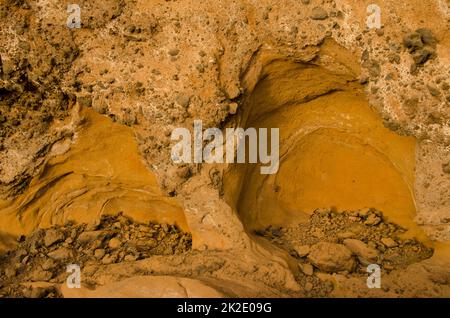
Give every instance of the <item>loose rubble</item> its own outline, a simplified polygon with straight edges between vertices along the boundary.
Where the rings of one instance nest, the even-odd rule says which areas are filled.
[[[256,231],[257,235],[262,236],[280,248],[286,251],[298,261],[299,271],[297,280],[311,296],[323,296],[329,294],[333,288],[330,274],[337,273],[347,277],[362,276],[367,276],[366,268],[370,264],[378,264],[383,271],[389,272],[395,269],[405,268],[409,265],[430,258],[434,251],[415,239],[403,239],[402,234],[406,231],[394,224],[384,220],[382,212],[374,209],[364,209],[356,211],[345,211],[341,213],[328,209],[318,209],[311,215],[308,223],[290,227],[269,227],[261,231]]]
[[[48,229],[38,229],[27,237],[21,237],[18,245],[15,249],[0,257],[0,297],[60,297],[58,286],[67,279],[66,267],[70,264],[77,264],[82,268],[86,266],[99,266],[122,262],[131,262],[151,257],[153,255],[171,255],[185,253],[191,249],[191,235],[180,231],[176,226],[164,224],[138,224],[120,214],[116,216],[103,216],[97,224],[89,224],[58,226]]]

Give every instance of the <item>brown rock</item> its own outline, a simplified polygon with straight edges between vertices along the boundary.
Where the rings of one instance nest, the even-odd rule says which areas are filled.
[[[69,249],[65,247],[63,247],[49,253],[48,254],[49,257],[53,259],[59,260],[63,260],[71,258],[75,255],[74,254],[73,250]]]
[[[442,167],[442,171],[447,174],[450,174],[450,163],[446,163],[448,164],[443,164]]]
[[[308,245],[297,245],[299,246],[294,246],[294,249],[300,257],[304,257],[308,255],[310,251],[310,246]]]
[[[44,238],[44,243],[46,247],[50,247],[52,245],[56,243],[61,242],[65,239],[64,234],[60,231],[55,229],[51,229],[47,231]]]
[[[119,248],[122,244],[120,240],[117,238],[113,238],[109,241],[108,245],[111,249],[115,249]]]
[[[378,225],[381,221],[381,218],[376,215],[372,213],[373,214],[370,214],[364,223],[365,225],[374,226]]]
[[[352,253],[354,253],[363,264],[369,264],[377,261],[378,259],[378,253],[376,249],[371,248],[361,241],[356,239],[345,239],[343,243]]]
[[[319,269],[327,272],[352,271],[355,265],[355,260],[353,259],[351,251],[347,249],[344,245],[325,242],[321,242],[312,246],[309,254],[308,259],[313,265]]]
[[[104,233],[103,231],[87,231],[80,234],[77,240],[79,243],[83,245],[91,242],[101,237]]]
[[[338,233],[337,236],[339,239],[345,239],[352,238],[356,235],[352,232],[341,232],[343,233]]]
[[[314,269],[312,265],[308,263],[304,263],[306,264],[301,264],[300,267],[301,271],[306,275],[308,276],[312,276],[314,272]]]
[[[96,249],[94,252],[94,257],[97,259],[101,259],[103,258],[105,254],[105,250],[103,249]]]
[[[234,103],[230,103],[228,107],[229,107],[229,114],[233,115],[237,113],[238,105],[239,104],[232,102]]]
[[[386,237],[384,238],[382,238],[381,241],[382,244],[389,248],[397,247],[398,245],[398,243],[394,240],[392,238]]]

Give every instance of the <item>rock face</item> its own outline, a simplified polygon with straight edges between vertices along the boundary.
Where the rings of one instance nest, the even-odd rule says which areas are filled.
[[[251,201],[248,210],[236,205],[235,199],[245,203],[240,192],[252,188],[235,181],[227,183],[236,171],[236,165],[189,163],[179,167],[171,159],[171,132],[176,128],[191,128],[194,120],[201,120],[205,129],[256,125],[270,113],[270,127],[302,127],[288,136],[283,131],[282,146],[332,168],[311,183],[319,186],[325,176],[358,166],[361,171],[375,171],[374,178],[355,179],[343,172],[342,184],[354,186],[344,197],[353,202],[359,197],[352,189],[376,189],[393,196],[383,202],[393,202],[393,222],[438,241],[450,241],[450,138],[448,126],[450,115],[450,43],[448,33],[448,1],[376,1],[381,10],[382,29],[369,27],[367,4],[356,0],[322,1],[251,0],[229,1],[179,0],[175,1],[79,0],[82,24],[80,30],[66,27],[68,15],[66,1],[22,1],[2,0],[0,7],[0,250],[15,247],[18,237],[70,221],[88,223],[100,214],[113,214],[123,211],[126,215],[146,218],[144,222],[175,224],[193,235],[188,246],[203,255],[220,250],[213,267],[228,279],[238,273],[269,286],[298,290],[298,285],[286,264],[281,264],[271,249],[262,254],[250,235],[259,228],[250,228],[250,222],[267,225],[273,224],[274,211],[298,211],[302,193],[313,201],[319,195],[296,189],[292,181],[293,171],[315,172],[307,166],[297,170],[298,162],[309,163],[289,153],[282,165],[288,169],[275,178],[290,181],[284,183],[270,182],[264,189],[247,174],[240,176],[259,188],[251,196],[270,212],[266,215],[255,213]],[[27,242],[27,254],[14,255],[18,268],[6,268],[2,277],[20,276],[29,264],[43,265],[36,255],[52,256],[57,264],[77,257],[105,265],[147,257],[159,245],[157,256],[174,254],[177,244],[160,244],[160,236],[132,230],[133,240],[121,235],[129,232],[128,224],[123,224],[111,233],[99,233],[92,227],[83,235],[47,231]],[[357,238],[369,244],[347,243],[361,264],[375,257],[366,248],[376,248],[392,262],[385,267],[414,262],[404,261],[418,244],[398,241],[398,245],[362,234],[369,231],[388,231],[381,217],[373,213],[365,217],[351,216],[358,223],[356,228],[339,227],[341,234],[328,241],[341,244],[347,238]],[[322,225],[301,245],[316,246],[309,251],[305,249],[290,250],[283,256],[315,260],[317,272],[347,270],[352,265],[343,245],[317,246],[328,234]],[[411,140],[409,145],[370,144],[375,138],[362,139],[344,129],[357,127],[367,136],[373,130],[357,110],[363,106],[390,135]],[[329,293],[329,287],[318,288],[314,272],[300,282],[310,294]],[[343,147],[351,153],[357,148],[354,164],[337,166]],[[373,168],[378,162],[392,177],[387,181]],[[319,256],[321,248],[338,254],[336,259]],[[334,206],[333,202],[308,207],[305,218],[316,208]],[[374,205],[359,202],[343,209],[351,210]],[[327,148],[318,147],[322,161],[311,150],[316,144]],[[194,270],[184,267],[180,274],[191,275]],[[397,200],[412,198],[399,209]],[[272,239],[280,238],[280,231],[271,230]],[[43,295],[42,290],[36,289],[26,295]],[[11,296],[16,292],[7,288],[1,292]],[[311,139],[298,138],[300,132]],[[361,160],[363,154],[374,161]],[[278,206],[271,198],[281,198]],[[339,189],[340,184],[327,182]]]
[[[352,271],[355,265],[355,261],[352,256],[352,253],[344,245],[324,242],[320,242],[320,243],[313,245],[309,254],[308,255],[308,260],[316,267],[323,271],[328,272]]]

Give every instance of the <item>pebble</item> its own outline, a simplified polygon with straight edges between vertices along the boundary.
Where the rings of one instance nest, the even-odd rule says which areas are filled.
[[[130,262],[130,261],[134,261],[138,258],[137,257],[131,254],[127,255],[124,257],[124,260]]]
[[[345,239],[352,238],[356,235],[352,232],[341,232],[343,233],[338,233],[337,236],[339,239]]]
[[[81,244],[86,244],[91,242],[97,239],[103,235],[105,233],[102,231],[86,231],[82,233],[79,236],[77,241]]]
[[[234,103],[230,103],[229,106],[229,114],[233,115],[237,113],[238,105],[239,104],[232,102]]]
[[[398,243],[394,240],[392,238],[386,237],[384,238],[382,238],[381,241],[382,244],[389,248],[397,247],[398,245]]]
[[[381,220],[382,219],[374,214],[370,214],[364,223],[365,225],[374,226],[378,225],[381,221]]]
[[[74,256],[74,254],[72,250],[65,247],[63,247],[49,253],[48,254],[49,257],[53,259],[60,260],[68,259]]]
[[[106,265],[111,264],[115,262],[117,258],[117,256],[108,254],[104,256],[102,260],[102,263]]]
[[[180,50],[176,48],[172,49],[171,48],[168,52],[170,56],[177,56],[179,54]]]
[[[109,241],[108,245],[111,249],[115,249],[119,248],[122,244],[120,240],[117,238],[113,238]]]
[[[96,249],[94,252],[94,257],[97,259],[101,259],[103,258],[105,254],[105,250],[103,249]]]
[[[306,264],[302,264],[301,263],[300,268],[304,274],[308,276],[312,276],[314,272],[314,269],[312,265],[308,263],[304,263]]]

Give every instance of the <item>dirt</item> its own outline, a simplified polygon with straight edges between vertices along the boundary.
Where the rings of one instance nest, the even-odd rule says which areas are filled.
[[[1,293],[7,297],[43,297],[136,296],[136,289],[151,297],[202,295],[214,297],[448,297],[450,293],[450,162],[449,1],[377,1],[381,11],[381,29],[367,28],[367,7],[372,1],[348,0],[275,1],[107,0],[97,4],[86,0],[77,0],[81,10],[81,28],[67,28],[67,1],[0,0],[0,213]],[[280,129],[280,170],[275,176],[260,176],[258,164],[174,164],[170,158],[172,130],[181,126],[192,130],[194,120],[202,120],[203,128],[276,127]],[[153,246],[153,238],[146,239],[141,251],[128,251],[125,235],[135,235],[142,224],[159,233],[168,228],[161,250]],[[72,261],[82,262],[82,289],[78,292],[64,288],[65,268]],[[365,266],[372,262],[382,266],[382,288],[367,288]],[[94,242],[81,246],[88,224],[104,225],[105,237],[93,251]],[[68,260],[55,261],[55,268],[41,269],[51,252]],[[116,218],[131,219],[128,230],[113,228]],[[176,234],[187,240],[168,239]]]

